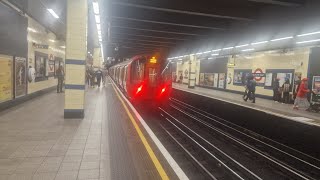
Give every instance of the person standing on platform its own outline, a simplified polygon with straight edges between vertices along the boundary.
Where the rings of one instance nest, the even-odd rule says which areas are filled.
[[[280,87],[279,80],[277,77],[273,83],[273,100],[276,102],[280,102],[280,97],[281,99],[280,95],[281,97],[280,91]]]
[[[98,69],[95,74],[96,75],[97,83],[98,87],[100,88],[102,78],[103,74],[104,73],[100,70],[102,69]]]
[[[295,100],[293,108],[294,109],[298,110],[298,109],[302,107],[308,109],[310,105],[309,100],[308,102],[307,96],[310,91],[308,88],[308,79],[306,78],[304,78],[301,83]]]
[[[253,76],[252,75],[248,77],[247,86],[246,84],[248,91],[247,97],[243,100],[247,101],[250,97],[251,99],[253,104],[254,102],[255,104],[255,95],[256,85],[256,81],[255,81]]]
[[[60,67],[57,69],[56,73],[58,80],[57,89],[57,93],[61,93],[63,92],[62,89],[64,77],[64,71],[62,66],[58,66]]]
[[[283,103],[288,104],[290,103],[290,96],[289,98],[290,94],[291,88],[290,80],[287,78],[286,77],[285,82],[282,86],[283,92]]]
[[[181,84],[183,84],[183,76],[181,72],[179,79]]]
[[[294,98],[293,98],[295,101],[298,92],[299,90],[299,89],[301,82],[301,76],[298,76],[298,79],[295,83],[294,93],[292,94],[294,94]]]

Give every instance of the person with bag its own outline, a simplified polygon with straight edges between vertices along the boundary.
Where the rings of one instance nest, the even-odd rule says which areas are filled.
[[[290,96],[291,86],[290,81],[287,77],[285,80],[285,82],[282,86],[283,96],[283,103],[288,104],[290,103]]]
[[[308,79],[306,78],[304,78],[301,83],[295,100],[293,108],[294,109],[298,110],[298,109],[302,107],[307,109],[308,110],[310,106],[310,104],[307,98],[308,94],[311,91],[308,88]]]
[[[247,101],[250,97],[251,99],[253,104],[254,102],[255,104],[255,95],[256,85],[256,81],[255,81],[253,76],[252,75],[248,77],[247,86],[248,92],[247,97],[243,100]]]
[[[281,95],[280,91],[279,78],[276,78],[274,82],[273,83],[273,100],[276,102],[280,102]]]

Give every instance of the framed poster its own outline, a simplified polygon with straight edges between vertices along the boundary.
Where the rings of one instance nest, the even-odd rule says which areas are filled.
[[[200,73],[199,84],[200,86],[204,86],[205,76],[204,78],[204,73]]]
[[[217,74],[216,72],[214,75],[214,85],[213,86],[217,88],[218,88],[219,76],[218,72]]]
[[[273,70],[267,69],[265,75],[265,79],[264,88],[267,89],[272,89],[273,84],[274,82],[277,78],[279,79],[279,83],[280,87],[284,84],[286,78],[288,78],[290,82],[291,86],[293,82],[294,69],[275,69]]]
[[[37,52],[35,52],[35,82],[46,80],[48,79],[46,78],[48,74],[47,70],[48,64],[47,66],[48,55],[43,53]]]
[[[225,79],[225,73],[219,73],[219,83],[218,88],[224,89],[225,87],[225,81],[226,77]]]
[[[13,76],[12,78],[13,62],[12,64],[13,58],[10,56],[0,55],[0,102],[4,102],[12,99],[13,97],[13,92],[12,94],[13,86]]]
[[[19,97],[26,95],[27,85],[27,76],[26,78],[27,70],[27,62],[26,58],[20,57],[15,57],[15,96],[16,98]]]
[[[247,77],[252,73],[252,70],[250,69],[236,69],[234,70],[233,85],[244,86],[246,82]]]
[[[312,82],[312,89],[315,93],[316,94],[312,94],[311,100],[313,101],[311,102],[319,102],[320,104],[320,76],[314,76]]]
[[[204,86],[213,87],[214,83],[214,74],[212,73],[204,73]]]

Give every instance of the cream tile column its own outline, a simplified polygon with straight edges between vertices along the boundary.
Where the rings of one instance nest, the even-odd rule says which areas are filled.
[[[197,58],[193,55],[190,55],[189,66],[189,79],[188,88],[192,88],[191,89],[195,88],[196,78],[196,59],[194,58]]]
[[[66,38],[66,63],[65,93],[65,97],[64,118],[84,118],[85,100],[85,62],[87,51],[87,25],[88,7],[87,0],[67,0],[67,20],[66,31],[67,29]]]
[[[102,64],[101,59],[101,50],[100,52],[101,48],[94,48],[93,57],[93,66],[96,67],[101,67]]]

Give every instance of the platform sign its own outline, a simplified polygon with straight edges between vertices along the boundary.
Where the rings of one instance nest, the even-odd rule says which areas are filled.
[[[8,56],[4,56],[0,55],[0,102],[2,102],[7,101],[12,99],[12,88],[13,90],[12,84],[13,80],[12,79],[12,68],[13,66],[12,61],[12,57]]]
[[[20,57],[15,57],[15,96],[16,98],[22,96],[26,95],[27,83],[27,76],[26,78],[27,70],[27,65],[26,58]]]
[[[312,101],[315,102],[319,102],[320,104],[320,76],[314,76],[313,78],[312,85],[312,89],[315,93],[316,94],[312,94]]]

